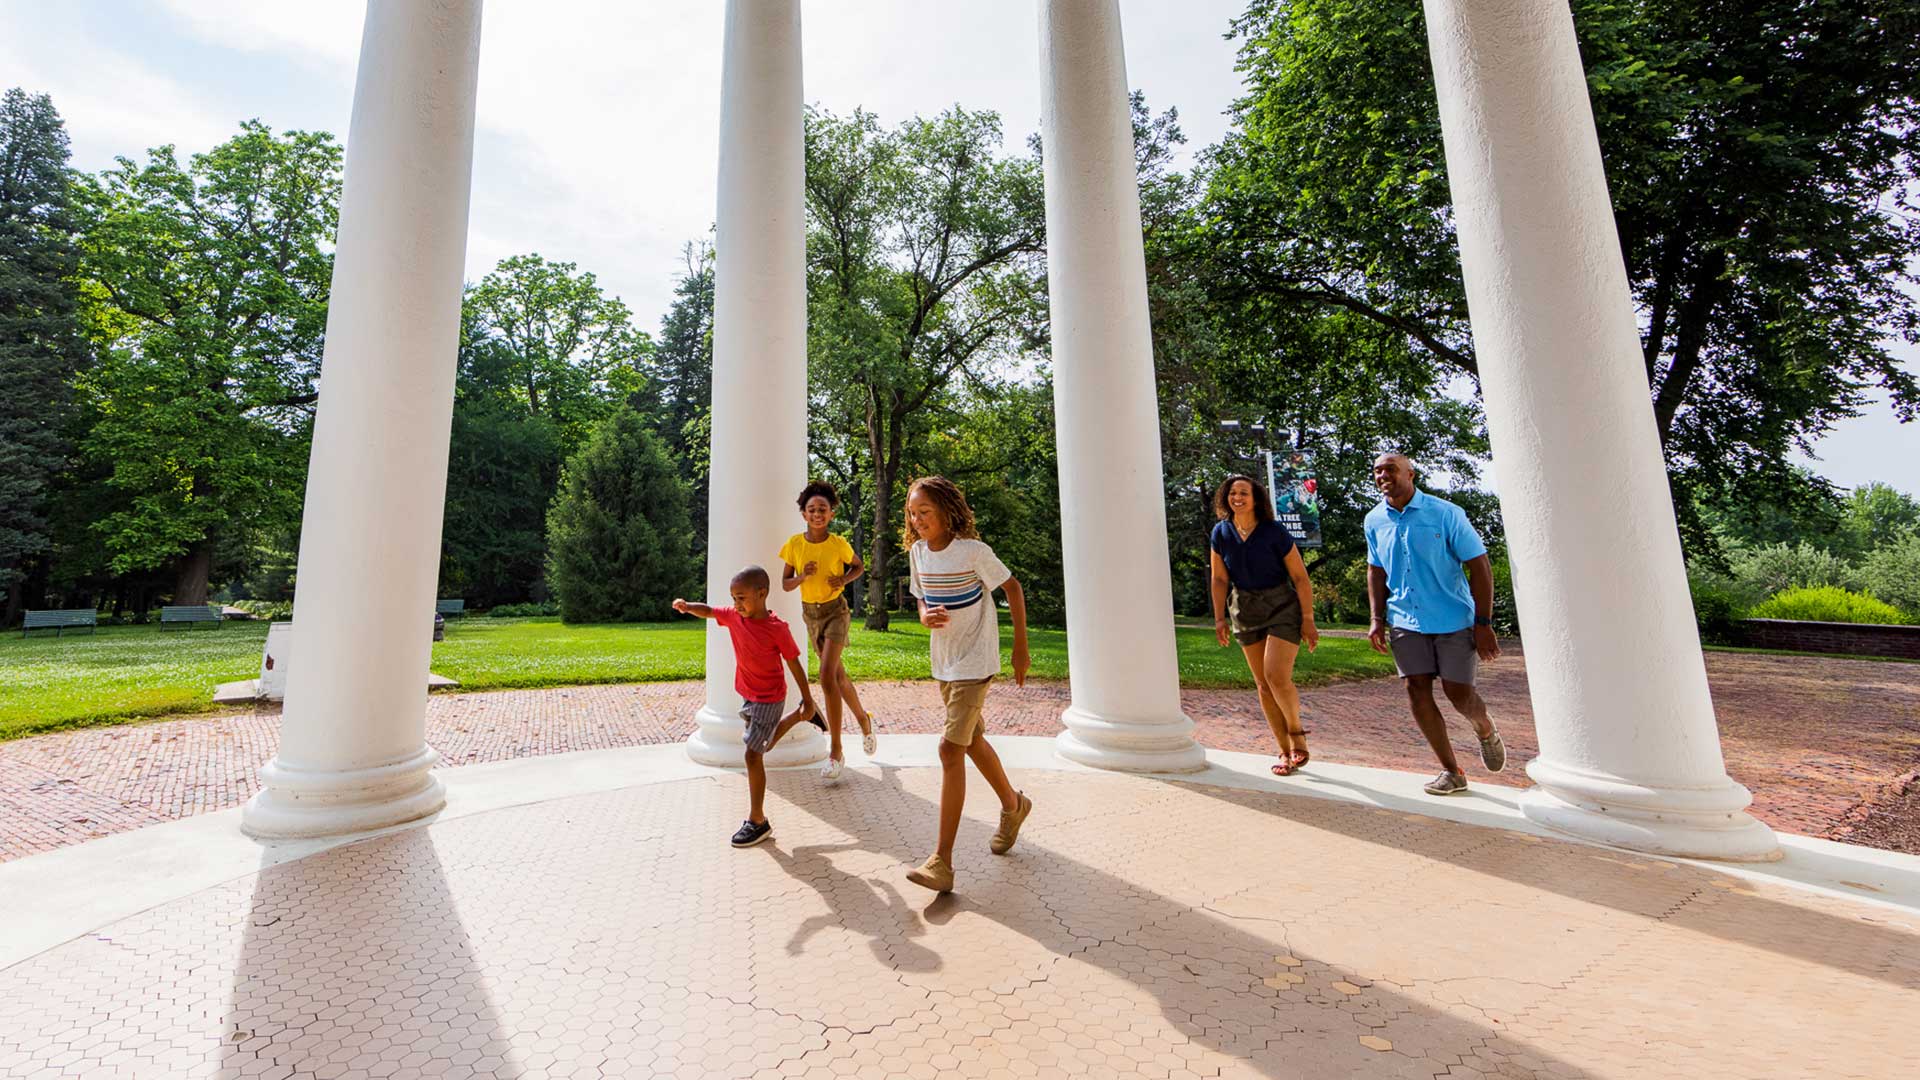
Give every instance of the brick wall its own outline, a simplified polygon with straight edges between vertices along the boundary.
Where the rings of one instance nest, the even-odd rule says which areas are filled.
[[[1740,644],[1750,647],[1810,652],[1889,657],[1920,660],[1920,626],[1833,623],[1766,619],[1748,619],[1737,622]]]

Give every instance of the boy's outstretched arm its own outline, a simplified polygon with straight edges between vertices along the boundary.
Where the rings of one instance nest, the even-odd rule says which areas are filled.
[[[1009,577],[1001,587],[1006,596],[1014,631],[1014,641],[1012,651],[1012,661],[1016,684],[1023,687],[1030,665],[1026,615],[1023,590],[1017,578]]]
[[[674,610],[681,613],[709,619],[713,617],[713,608],[709,605],[703,603],[691,602],[678,598],[673,601],[672,606]]]

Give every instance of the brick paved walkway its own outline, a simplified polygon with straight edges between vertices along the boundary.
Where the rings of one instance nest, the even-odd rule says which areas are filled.
[[[1913,821],[1914,798],[1902,796],[1899,781],[1920,769],[1920,665],[1710,652],[1707,661],[1731,774],[1755,791],[1755,813],[1777,829],[1920,853],[1920,830]],[[148,824],[238,805],[256,788],[256,771],[277,746],[278,709],[260,710],[66,732],[0,743],[0,862]],[[562,752],[678,741],[690,734],[704,690],[697,682],[433,696],[428,713],[428,739],[452,766]],[[1303,695],[1315,759],[1426,772],[1436,767],[1408,716],[1398,681],[1386,679],[1326,687]],[[1203,744],[1215,748],[1266,753],[1272,744],[1250,691],[1194,690],[1182,695]],[[1484,670],[1482,691],[1505,733],[1516,765],[1537,754],[1522,657],[1513,654]],[[990,731],[1050,735],[1068,699],[1065,685],[997,686],[988,706]],[[940,731],[937,697],[925,683],[876,683],[861,688],[886,733]],[[1493,779],[1469,770],[1472,780],[1524,785],[1524,771],[1514,767]],[[1463,721],[1454,727],[1463,762],[1478,761]]]
[[[1006,858],[986,853],[996,805],[976,783],[955,851],[956,891],[936,899],[902,874],[926,853],[937,812],[938,769],[853,770],[840,788],[776,774],[767,803],[774,839],[744,852],[724,840],[746,802],[744,778],[727,772],[506,808],[343,846],[159,904],[0,971],[0,1080],[97,1080],[674,1077],[719,1080],[1025,1078],[1482,1080],[1883,1079],[1911,1074],[1920,1046],[1920,919],[1687,866],[1378,808],[1126,776],[1014,770],[1037,808]]]

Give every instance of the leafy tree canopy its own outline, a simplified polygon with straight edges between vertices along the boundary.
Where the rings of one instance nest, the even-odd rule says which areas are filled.
[[[1708,487],[1724,500],[1742,497],[1754,473],[1780,474],[1788,455],[1864,405],[1873,387],[1885,388],[1904,420],[1920,409],[1920,384],[1889,355],[1890,339],[1920,340],[1911,268],[1920,252],[1920,224],[1910,200],[1920,173],[1919,36],[1905,0],[1758,0],[1737,4],[1696,0],[1572,0],[1630,279],[1641,310],[1649,388],[1673,477],[1681,487]],[[1461,285],[1425,29],[1419,6],[1378,0],[1254,0],[1233,26],[1249,91],[1235,106],[1236,128],[1212,155],[1203,230],[1221,290],[1248,300],[1347,311],[1403,338],[1419,359],[1468,376],[1476,371]]]
[[[182,164],[170,145],[151,150],[145,165],[127,159],[82,185],[81,287],[85,326],[99,361],[77,384],[91,419],[82,452],[103,469],[114,506],[96,524],[115,573],[178,565],[176,601],[203,602],[215,548],[229,534],[284,528],[299,516],[332,267],[331,251],[341,185],[341,150],[329,134],[292,131],[280,135],[252,120],[233,139]]]
[[[1044,204],[1038,160],[1002,155],[999,116],[955,108],[932,118],[914,118],[887,132],[865,111],[845,117],[810,109],[806,121],[810,390],[814,403],[813,453],[833,475],[863,478],[871,513],[869,573],[880,597],[895,570],[891,560],[897,501],[907,468],[919,461],[945,395],[956,383],[983,380],[994,363],[1009,360],[1035,339],[1045,305],[1037,258],[1044,240]],[[883,603],[869,609],[868,626],[883,628],[888,621]]]
[[[469,375],[478,385],[510,398],[532,415],[546,417],[554,424],[569,455],[583,445],[593,424],[631,395],[644,390],[652,344],[646,333],[633,328],[629,310],[619,298],[606,296],[593,275],[568,262],[549,262],[536,253],[507,258],[466,293],[469,334],[485,343],[473,345]]]

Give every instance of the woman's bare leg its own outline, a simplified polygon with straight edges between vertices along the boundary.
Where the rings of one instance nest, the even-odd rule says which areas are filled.
[[[1251,673],[1255,681],[1263,714],[1276,740],[1281,756],[1287,757],[1294,748],[1291,733],[1295,725],[1289,722],[1288,716],[1276,698],[1269,684],[1265,657],[1266,647],[1274,639],[1268,639],[1242,646]]]
[[[1293,676],[1299,646],[1278,638],[1269,638],[1265,644],[1264,667],[1268,692],[1277,705],[1284,718],[1285,729],[1288,734],[1287,745],[1297,752],[1306,752],[1306,742],[1301,722],[1299,694]]]

